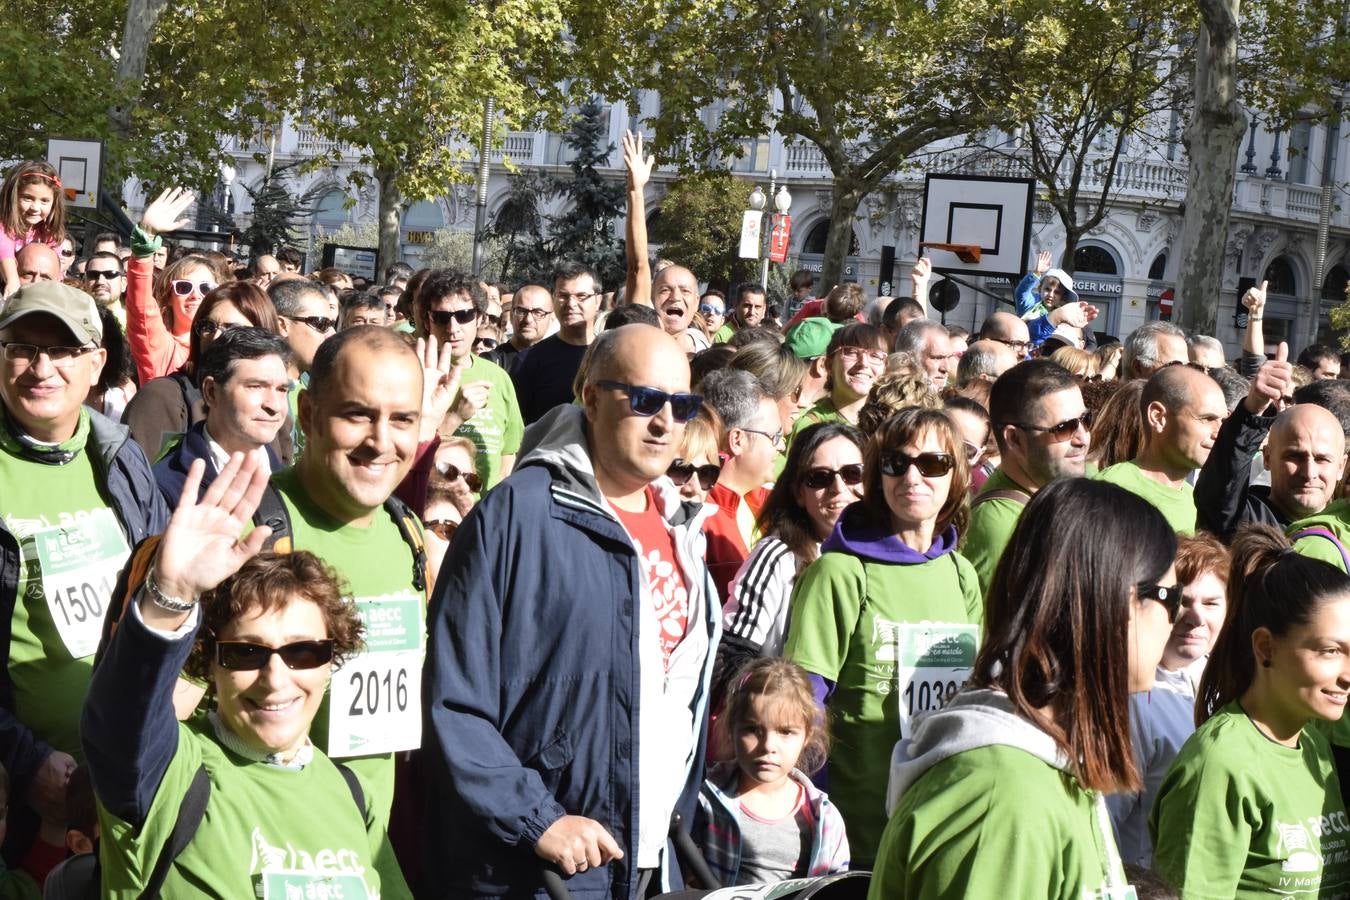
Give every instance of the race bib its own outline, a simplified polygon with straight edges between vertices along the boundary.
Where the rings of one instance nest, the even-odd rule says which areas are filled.
[[[403,598],[356,602],[366,629],[366,650],[349,660],[334,674],[330,688],[328,755],[337,758],[415,749],[421,746],[421,681],[423,650],[419,598]]]
[[[101,508],[81,516],[71,524],[38,529],[31,536],[33,550],[39,563],[41,582],[40,588],[59,636],[72,658],[81,659],[95,654],[100,639],[104,617],[120,572],[131,552],[112,510]]]
[[[273,871],[261,874],[264,900],[369,900],[370,896],[362,877],[352,874],[341,874],[323,875],[297,871]]]
[[[894,623],[894,653],[901,739],[911,738],[915,719],[924,713],[945,706],[967,682],[977,653],[979,625],[938,623]]]

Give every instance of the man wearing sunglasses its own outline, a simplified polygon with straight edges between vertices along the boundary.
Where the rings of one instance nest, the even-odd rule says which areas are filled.
[[[523,421],[528,426],[553,408],[574,401],[573,382],[587,349],[595,338],[595,319],[599,308],[601,287],[596,273],[583,264],[568,261],[554,270],[552,304],[559,327],[558,333],[540,341],[521,356],[511,375],[520,404]]]
[[[439,429],[442,436],[454,435],[471,439],[479,449],[476,462],[478,474],[489,491],[511,472],[520,445],[523,426],[517,395],[510,378],[500,366],[473,352],[480,319],[487,309],[488,299],[479,281],[466,273],[447,268],[433,270],[421,287],[419,296],[425,319],[421,328],[450,349],[452,365],[462,370],[460,396]]]
[[[432,847],[441,854],[437,883],[424,896],[445,897],[542,891],[539,870],[546,863],[562,870],[575,897],[640,897],[678,886],[681,878],[666,844],[672,810],[691,816],[701,778],[710,654],[718,641],[720,610],[704,562],[700,510],[680,503],[676,489],[661,478],[678,452],[686,421],[699,412],[683,348],[657,327],[632,324],[600,334],[578,405],[560,405],[535,425],[516,472],[482,500],[457,531],[432,599],[427,680],[430,733],[427,748],[436,785],[429,807]],[[543,861],[533,865],[521,853],[531,851]]]
[[[169,514],[144,455],[124,429],[82,405],[105,363],[100,318],[92,297],[54,280],[22,286],[11,298],[0,321],[0,396],[5,424],[0,430],[0,601],[6,629],[0,644],[0,755],[9,773],[11,805],[6,851],[22,856],[41,819],[59,826],[65,822],[65,788],[79,750],[79,718],[106,609],[120,570],[134,545],[165,528]]]
[[[125,329],[126,313],[123,303],[124,278],[122,261],[113,251],[98,251],[91,256],[86,265],[85,274],[85,283],[99,305],[110,310]]]
[[[1031,495],[1059,477],[1083,477],[1090,443],[1087,412],[1078,385],[1071,374],[1049,360],[1035,359],[1018,364],[994,382],[990,400],[990,420],[1001,456],[1000,466],[992,473],[972,505],[970,524],[962,552],[976,570],[982,592],[987,595],[995,568]]]
[[[1192,534],[1196,526],[1196,509],[1193,490],[1187,479],[1207,461],[1228,412],[1221,387],[1207,373],[1183,365],[1161,368],[1145,384],[1140,402],[1143,419],[1143,446],[1135,459],[1118,463],[1101,471],[1096,477],[1118,485],[1152,503],[1179,534]]]
[[[319,346],[335,333],[339,315],[337,297],[324,283],[296,277],[273,277],[266,291],[277,311],[280,335],[288,342],[292,352],[290,369],[293,381],[289,402],[291,415],[293,444],[297,454],[303,451],[305,436],[299,426],[298,399],[300,391],[309,383],[309,371]]]
[[[769,494],[764,485],[771,480],[783,443],[781,419],[776,402],[754,375],[737,369],[719,369],[708,374],[701,384],[704,401],[718,413],[724,426],[722,454],[724,461],[719,479],[708,493],[708,502],[716,504],[717,510],[705,527],[708,538],[708,566],[722,603],[728,599],[731,583],[754,542],[755,520]]]
[[[553,301],[549,291],[541,285],[526,284],[513,294],[513,303],[509,308],[510,338],[485,356],[511,374],[523,357],[523,353],[547,337],[554,326]]]

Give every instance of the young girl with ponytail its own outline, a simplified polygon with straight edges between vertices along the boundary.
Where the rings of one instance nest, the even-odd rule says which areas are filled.
[[[1196,709],[1197,732],[1186,741],[1161,786],[1150,820],[1155,868],[1187,897],[1350,897],[1350,829],[1328,740],[1315,723],[1340,720],[1350,691],[1350,578],[1330,564],[1294,553],[1284,535],[1270,526],[1252,525],[1242,531],[1232,545],[1228,609],[1224,625],[1201,679]]]

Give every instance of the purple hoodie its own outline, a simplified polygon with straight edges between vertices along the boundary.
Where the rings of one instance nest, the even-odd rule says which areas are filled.
[[[870,561],[902,565],[921,564],[938,558],[957,549],[957,533],[954,526],[949,526],[935,537],[934,542],[926,552],[921,553],[902,543],[888,526],[878,526],[860,500],[848,506],[837,522],[832,532],[821,546],[821,552],[844,552]]]

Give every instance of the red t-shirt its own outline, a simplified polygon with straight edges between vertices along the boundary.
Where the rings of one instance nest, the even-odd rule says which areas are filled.
[[[660,641],[667,666],[671,655],[686,633],[689,613],[688,592],[677,558],[672,538],[659,513],[653,489],[649,486],[646,492],[646,508],[641,512],[628,512],[614,507],[618,517],[638,547],[639,556],[655,607],[656,616],[661,628]]]

